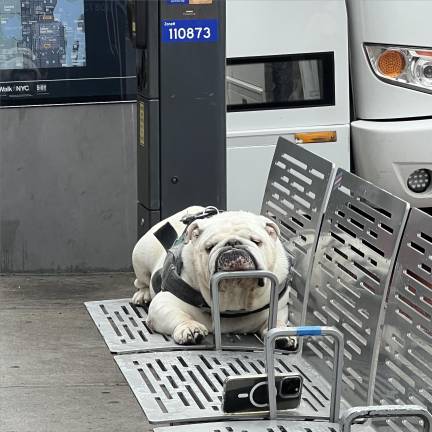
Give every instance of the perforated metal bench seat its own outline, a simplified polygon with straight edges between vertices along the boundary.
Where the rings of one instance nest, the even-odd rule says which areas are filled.
[[[196,350],[210,348],[215,345],[211,335],[207,337],[201,345],[187,346],[178,345],[173,341],[171,337],[153,332],[146,323],[147,313],[147,306],[132,305],[128,299],[117,299],[115,300],[110,300],[86,302],[85,305],[89,313],[100,332],[111,353],[154,352],[159,351],[182,350]],[[248,334],[249,335],[237,334],[226,334],[222,336],[224,346],[237,350],[240,344],[244,350],[255,350],[263,348],[263,344],[258,335]]]
[[[191,424],[169,427],[163,427],[155,428],[153,432],[339,432],[339,424],[335,423],[319,422],[304,422],[280,420],[259,420],[257,421],[242,421],[220,422],[195,424]]]
[[[401,404],[414,403],[425,406],[428,410],[432,411],[432,217],[417,209],[412,209],[405,229],[392,280],[382,336],[380,342],[375,386],[374,387],[373,402],[377,404],[397,403]]]
[[[340,331],[332,327],[294,327],[290,329],[273,329],[268,332],[265,338],[265,353],[269,406],[269,412],[260,414],[269,417],[269,420],[237,420],[232,416],[219,423],[215,422],[209,423],[191,424],[191,419],[187,420],[188,424],[156,429],[155,432],[184,432],[188,431],[217,432],[289,432],[350,432],[352,426],[358,419],[379,419],[381,423],[363,424],[356,426],[360,430],[365,432],[388,430],[389,425],[394,431],[408,430],[413,431],[422,429],[427,432],[431,432],[432,416],[424,407],[416,405],[392,405],[355,407],[344,410],[340,416],[341,401],[340,397],[344,344],[344,338]],[[277,412],[277,391],[274,385],[275,375],[285,365],[281,364],[281,356],[275,356],[274,348],[277,338],[294,334],[301,337],[310,336],[322,336],[334,338],[335,346],[334,366],[335,372],[331,394],[331,402],[328,412],[323,414],[322,422],[316,417],[313,422],[293,418],[289,420],[282,416],[290,416],[289,411]],[[214,365],[205,364],[210,373],[215,370]],[[184,366],[183,360],[180,364],[185,368],[184,373],[189,371],[190,367]],[[244,358],[241,365],[248,362],[249,358]],[[235,358],[230,360],[233,364],[239,358]],[[286,370],[293,370],[290,364]],[[398,422],[400,426],[395,426],[394,420]],[[298,414],[300,410],[290,411]],[[217,356],[216,363],[220,362]],[[317,382],[318,387],[322,383]],[[310,389],[306,387],[302,391]]]
[[[297,421],[277,420],[271,421],[262,420],[260,421],[251,421],[229,422],[198,424],[193,424],[170,427],[165,427],[155,428],[153,432],[340,432],[340,426],[338,423],[316,422],[305,422]],[[365,425],[361,426],[361,432],[378,432],[373,427]]]
[[[154,432],[345,432],[339,423],[334,423],[311,421],[296,421],[281,419],[276,420],[259,420],[219,422],[193,424],[189,424],[167,427],[159,427],[154,429]],[[410,424],[408,429],[406,421],[402,427],[391,428],[395,423],[390,420],[388,424],[382,420],[380,426],[373,426],[369,424],[357,425],[353,430],[357,432],[380,432],[393,430],[399,432],[412,430],[414,431],[420,431],[424,428],[415,429],[416,425]],[[398,423],[405,421],[398,419]]]
[[[153,432],[338,432],[342,429],[338,423],[316,422],[288,421],[286,420],[263,420],[259,421],[233,421],[229,422],[193,424],[169,427],[163,427],[155,428]],[[368,425],[363,425],[354,430],[364,432],[377,432],[377,429]]]
[[[398,432],[405,431],[417,431],[432,432],[432,415],[423,407],[416,405],[387,405],[385,406],[370,406],[351,408],[343,413],[338,423],[332,422],[288,421],[283,419],[247,421],[231,421],[180,425],[176,426],[155,428],[153,432],[350,432],[354,424],[355,431],[368,432],[374,432],[394,430]],[[374,419],[374,423],[367,423],[355,424],[359,419]],[[403,427],[395,427],[394,421],[398,422]]]
[[[250,374],[265,373],[264,353],[254,352],[239,352],[179,351],[176,352],[134,354],[115,356],[115,359],[136,397],[150,423],[158,424],[225,419],[225,415],[221,410],[223,382],[227,376]],[[302,374],[304,380],[301,406],[291,415],[309,418],[328,418],[331,391],[331,387],[315,369],[297,355],[278,355],[275,361],[275,372],[280,373],[294,372]],[[348,406],[343,400],[342,403],[343,408]]]

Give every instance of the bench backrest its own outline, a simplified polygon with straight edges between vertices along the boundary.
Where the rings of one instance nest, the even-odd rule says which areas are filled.
[[[283,138],[279,138],[268,177],[261,213],[272,219],[278,224],[287,252],[291,256],[293,265],[290,297],[289,322],[294,325],[301,325],[304,321],[304,306],[307,302],[308,283],[319,230],[324,210],[327,203],[329,190],[333,180],[335,168],[332,163]]]
[[[385,316],[383,333],[379,351],[378,362],[373,401],[377,404],[416,404],[423,405],[432,411],[432,217],[417,209],[413,209],[410,214],[400,247],[389,293],[387,311]]]
[[[346,171],[339,169],[337,173],[322,224],[311,276],[309,299],[307,306],[306,324],[313,324],[334,326],[343,332],[345,340],[344,382],[343,395],[352,405],[366,404],[371,397],[369,386],[371,375],[373,380],[376,361],[373,356],[375,344],[380,336],[380,327],[383,316],[383,308],[398,247],[409,209],[409,205],[404,201]],[[332,341],[324,339],[305,342],[303,353],[312,362],[319,361],[315,366],[320,368],[323,374],[330,379],[331,374],[333,350]]]

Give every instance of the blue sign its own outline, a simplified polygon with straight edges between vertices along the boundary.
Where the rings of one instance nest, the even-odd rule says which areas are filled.
[[[168,43],[171,42],[216,42],[218,39],[218,19],[198,19],[196,20],[163,20],[161,24],[161,32],[162,42]]]
[[[167,0],[167,3],[170,4],[189,4],[189,0]]]

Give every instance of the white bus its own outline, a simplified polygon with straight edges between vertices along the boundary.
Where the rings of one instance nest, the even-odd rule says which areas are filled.
[[[351,63],[355,116],[357,120],[352,123],[352,147],[354,155],[356,173],[408,201],[415,207],[432,207],[432,187],[431,182],[432,160],[432,0],[347,0],[349,16]]]
[[[269,168],[278,136],[282,135],[305,145],[314,152],[333,161],[340,167],[350,170],[350,123],[347,18],[345,0],[227,0],[227,182],[228,208],[259,212]]]
[[[227,0],[227,153],[228,207],[259,211],[269,167],[278,135],[283,135],[334,162],[337,166],[350,170],[419,207],[432,207],[432,38],[431,34],[432,0]],[[352,99],[350,104],[350,66]],[[351,167],[350,147],[353,153]]]

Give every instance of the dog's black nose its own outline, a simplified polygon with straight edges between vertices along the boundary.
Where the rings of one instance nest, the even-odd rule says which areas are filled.
[[[234,247],[237,246],[241,244],[241,241],[240,241],[236,239],[230,239],[225,243],[225,247],[226,246]]]

